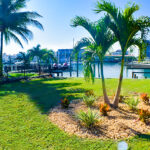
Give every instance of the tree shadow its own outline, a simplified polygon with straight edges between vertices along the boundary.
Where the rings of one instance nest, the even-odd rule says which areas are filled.
[[[138,134],[138,136],[137,134],[138,138],[148,140],[150,141],[150,134]]]
[[[77,99],[79,99],[80,98],[78,94],[81,93],[83,93],[87,90],[83,89],[77,89],[76,86],[78,86],[82,84],[83,83],[68,83],[64,81],[64,82],[61,80],[65,80],[63,79],[57,79],[55,80],[60,80],[62,82],[55,83],[57,82],[49,82],[52,81],[56,79],[40,79],[41,80],[36,80],[20,82],[9,84],[2,86],[1,95],[2,96],[4,95],[8,95],[12,93],[23,93],[28,95],[31,101],[35,103],[42,113],[47,114],[49,111],[49,109],[59,104],[61,99],[64,97],[69,96],[70,100]],[[71,90],[67,89],[69,90],[66,89],[67,87],[71,87]]]

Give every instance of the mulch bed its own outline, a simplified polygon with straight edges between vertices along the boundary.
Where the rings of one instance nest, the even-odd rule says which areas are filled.
[[[50,110],[49,117],[50,121],[66,132],[71,135],[73,134],[83,138],[87,138],[110,139],[119,139],[128,138],[136,135],[143,134],[150,134],[150,123],[148,120],[148,124],[143,123],[143,122],[138,119],[139,117],[137,113],[129,108],[127,104],[123,103],[119,103],[119,108],[115,110],[113,109],[112,108],[110,112],[108,112],[108,116],[104,117],[105,116],[101,116],[98,123],[97,123],[95,127],[88,129],[85,127],[76,119],[75,114],[81,110],[86,111],[88,110],[88,107],[80,100],[76,100],[72,101],[69,108],[67,109],[62,109],[60,105]],[[98,112],[100,114],[99,109],[99,105],[103,102],[103,98],[102,97],[97,101],[96,101],[94,105],[91,109],[94,111]],[[150,112],[150,106],[146,105],[142,102],[141,101],[139,105],[138,106],[139,109],[144,108],[144,109],[148,109]]]

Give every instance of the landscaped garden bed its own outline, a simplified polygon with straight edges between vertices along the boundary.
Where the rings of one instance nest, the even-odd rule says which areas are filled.
[[[89,109],[86,105],[82,100],[76,100],[72,101],[68,109],[65,109],[61,107],[61,105],[55,107],[55,108],[51,109],[49,115],[49,119],[61,129],[68,133],[69,134],[74,134],[80,137],[85,138],[90,138],[109,139],[122,139],[131,137],[137,135],[150,133],[150,118],[145,122],[141,121],[139,117],[140,109],[145,110],[150,112],[150,106],[145,104],[143,101],[139,101],[139,104],[138,104],[136,109],[131,108],[129,104],[123,103],[125,102],[121,103],[120,104],[118,109],[109,108],[107,115],[108,116],[102,116],[101,112],[100,111],[100,106],[103,102],[103,98],[101,97],[94,102],[93,106],[91,106],[90,110],[91,110],[99,115],[97,123],[93,126],[89,128],[88,128],[78,119],[77,114],[81,111],[85,112],[87,113]]]
[[[79,149],[84,150],[115,150],[120,140],[102,140],[99,138],[92,139],[80,138],[76,136],[71,136],[66,133],[74,135],[70,132],[74,127],[73,122],[69,127],[63,120],[66,118],[62,117],[59,121],[66,124],[60,124],[66,128],[64,129],[70,128],[69,132],[59,129],[58,125],[54,125],[54,121],[48,121],[55,118],[49,118],[48,113],[49,115],[49,110],[53,110],[54,106],[56,106],[60,101],[61,97],[67,97],[72,94],[72,101],[68,109],[62,109],[60,105],[58,111],[64,113],[64,111],[72,111],[72,105],[78,105],[80,109],[83,107],[87,109],[87,107],[82,101],[80,106],[80,102],[76,104],[71,104],[79,101],[74,99],[82,99],[83,94],[89,89],[93,89],[96,96],[98,97],[102,97],[102,90],[98,90],[101,88],[101,80],[97,79],[96,80],[95,84],[87,83],[81,78],[63,79],[36,79],[29,82],[23,81],[9,84],[1,85],[0,98],[1,102],[0,105],[0,138],[0,149],[53,149],[64,150],[68,149],[73,150]],[[150,79],[142,80],[131,80],[125,79],[123,83],[122,95],[133,95],[137,96],[137,93],[142,93],[146,92],[150,96],[150,87],[146,85],[150,83]],[[147,134],[140,134],[129,139],[123,138],[122,140],[127,142],[129,148],[133,150],[148,150],[150,146],[150,134],[145,132]],[[116,84],[117,79],[107,79],[106,82],[108,82],[108,90],[110,95],[114,95]],[[98,99],[93,105],[90,109],[95,109],[95,104],[100,103]],[[109,111],[107,116],[112,116],[114,111]],[[99,105],[97,108],[98,115],[102,115],[99,111]],[[144,124],[140,120],[135,123],[139,123]],[[88,131],[87,128],[82,126],[85,131]],[[103,125],[104,121],[102,121],[100,125]],[[108,117],[101,117],[100,119],[104,118]],[[118,106],[121,107],[122,103]]]

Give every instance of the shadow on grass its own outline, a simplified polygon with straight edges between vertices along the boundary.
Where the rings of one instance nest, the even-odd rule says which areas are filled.
[[[149,135],[147,134],[139,134],[138,137],[139,138],[143,139],[148,140],[150,141],[150,133]]]
[[[59,104],[59,103],[62,97],[69,96],[70,100],[79,98],[78,95],[80,93],[85,93],[86,90],[84,89],[79,89],[75,87],[78,86],[83,83],[71,83],[63,82],[64,79],[41,79],[39,80],[35,80],[22,82],[14,83],[2,86],[2,89],[0,95],[1,96],[8,94],[7,95],[14,93],[14,92],[19,93],[23,93],[27,94],[30,98],[30,100],[34,102],[41,111],[43,113],[48,113],[49,109]],[[58,83],[52,83],[50,82],[54,80],[58,80]],[[67,87],[71,87],[71,90],[66,90]],[[47,82],[44,82],[45,81]]]

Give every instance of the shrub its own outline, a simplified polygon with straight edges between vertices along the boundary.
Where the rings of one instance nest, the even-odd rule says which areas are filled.
[[[83,97],[83,101],[88,107],[92,106],[96,99],[95,96],[91,95],[92,96],[85,96]]]
[[[85,92],[85,95],[88,96],[94,96],[95,95],[93,90],[89,90]]]
[[[120,103],[124,102],[125,98],[125,96],[121,95],[119,97],[119,101]],[[112,97],[113,100],[115,98],[115,94],[113,94]]]
[[[108,112],[110,108],[108,104],[104,103],[106,104],[100,104],[100,112],[101,112],[103,116],[107,116],[108,115],[107,112]]]
[[[140,109],[138,113],[139,113],[139,119],[144,122],[146,122],[146,120],[150,118],[150,112],[147,110]]]
[[[61,100],[61,104],[62,108],[68,108],[70,103],[70,101],[66,98],[65,98]]]
[[[129,105],[129,106],[132,110],[136,110],[137,108],[137,106],[139,103],[140,102],[138,98],[133,97],[131,98],[126,100],[125,103]]]
[[[91,110],[92,109],[88,109],[88,112],[87,113],[83,111],[81,111],[77,114],[77,118],[88,128],[90,128],[95,125],[98,121],[99,115]]]
[[[150,104],[150,100],[147,94],[146,93],[142,93],[140,96],[140,99],[146,104]]]
[[[125,96],[121,95],[120,94],[119,101],[120,103],[124,102],[125,98]]]

